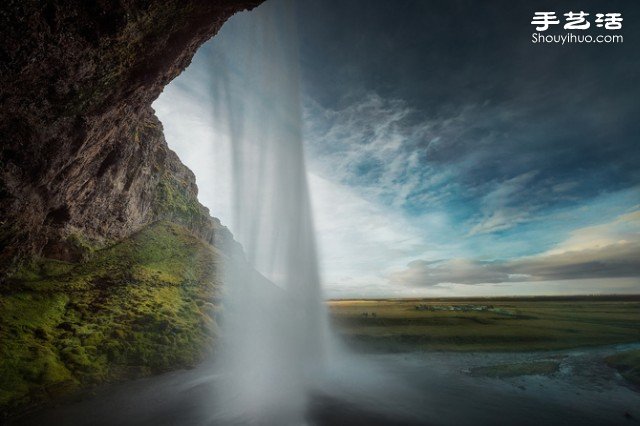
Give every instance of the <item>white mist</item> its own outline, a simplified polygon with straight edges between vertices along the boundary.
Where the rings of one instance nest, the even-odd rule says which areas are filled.
[[[228,261],[224,279],[226,292],[220,367],[224,374],[216,397],[220,400],[217,417],[222,421],[282,425],[303,423],[310,390],[324,366],[328,327],[321,291],[303,147],[296,30],[292,1],[271,0],[250,13],[255,16],[250,25],[235,24],[232,44],[225,46],[224,55],[213,57],[219,72],[211,77],[216,121],[222,117],[228,128],[222,130],[228,137],[233,190],[232,199],[233,215],[231,228],[246,253],[246,261]]]

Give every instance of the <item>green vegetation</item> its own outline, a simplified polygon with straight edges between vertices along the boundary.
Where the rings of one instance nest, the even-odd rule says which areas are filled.
[[[606,358],[605,361],[608,365],[614,368],[626,379],[635,385],[640,386],[640,350],[633,350],[613,355]]]
[[[471,369],[470,373],[474,376],[497,378],[513,377],[531,375],[550,375],[558,371],[560,363],[561,362],[549,360],[547,361],[538,361],[497,365],[478,367]]]
[[[216,272],[223,256],[209,245],[198,239],[181,226],[159,221],[111,247],[95,251],[87,261],[77,264],[41,259],[23,267],[0,291],[0,411],[8,411],[68,393],[88,385],[149,374],[196,363],[212,349],[216,329],[216,315],[221,309],[217,303],[219,287]]]
[[[186,192],[185,189],[186,184],[177,180],[175,176],[172,176],[169,172],[165,172],[158,184],[156,191],[154,204],[159,216],[164,218],[169,221],[182,223],[188,225],[201,225],[210,220],[208,214],[203,206],[198,201],[196,197]]]
[[[576,299],[530,299],[446,301],[426,300],[355,300],[333,301],[329,303],[333,323],[352,346],[366,350],[389,351],[424,350],[451,351],[520,351],[553,350],[577,347],[636,342],[640,342],[640,301],[636,298],[613,300],[592,298]]]

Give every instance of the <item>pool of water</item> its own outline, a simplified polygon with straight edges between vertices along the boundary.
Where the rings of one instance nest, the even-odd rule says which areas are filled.
[[[627,384],[617,373],[602,363],[604,356],[622,350],[639,348],[640,345],[622,345],[610,347],[531,353],[421,353],[362,355],[348,357],[316,386],[308,404],[306,424],[313,425],[576,425],[636,424],[640,418],[640,392]],[[16,419],[10,425],[175,425],[187,426],[223,424],[217,411],[214,390],[224,374],[204,364],[197,368],[100,388],[81,398]],[[473,367],[556,359],[561,364],[557,373],[504,378],[475,377],[468,373]],[[254,423],[286,425],[287,419],[270,417]],[[235,424],[244,423],[241,418]]]

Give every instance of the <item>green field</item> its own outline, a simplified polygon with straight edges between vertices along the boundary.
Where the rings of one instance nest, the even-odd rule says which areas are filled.
[[[333,324],[350,346],[365,350],[382,351],[428,350],[437,351],[523,351],[554,350],[590,346],[640,342],[640,296],[622,297],[564,297],[485,299],[418,299],[386,300],[336,300],[328,302]]]

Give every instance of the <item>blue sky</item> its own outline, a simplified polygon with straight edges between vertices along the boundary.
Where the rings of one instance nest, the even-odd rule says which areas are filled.
[[[310,186],[319,241],[324,282],[328,297],[449,296],[521,294],[640,293],[640,144],[640,100],[638,6],[633,2],[553,2],[558,15],[573,9],[623,13],[625,43],[604,45],[532,45],[530,18],[537,9],[527,2],[401,1],[298,1],[301,91]],[[224,222],[230,219],[224,148],[214,142],[223,137],[212,116],[209,82],[211,73],[221,72],[220,58],[233,54],[233,40],[252,19],[252,13],[242,13],[226,23],[220,34],[201,49],[190,67],[165,90],[154,106],[164,125],[168,143],[197,175],[201,200]]]

